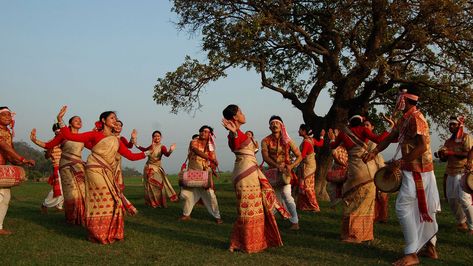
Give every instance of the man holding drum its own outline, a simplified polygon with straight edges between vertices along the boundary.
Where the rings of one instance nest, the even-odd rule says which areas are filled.
[[[199,137],[191,141],[188,157],[188,170],[204,171],[208,171],[208,177],[210,180],[210,188],[198,187],[181,187],[180,196],[184,203],[183,206],[183,212],[179,220],[184,221],[190,220],[192,210],[195,204],[201,199],[208,211],[216,220],[217,225],[223,223],[220,214],[217,199],[214,189],[214,184],[212,179],[211,170],[212,172],[211,164],[218,166],[218,162],[215,155],[215,150],[210,145],[210,139],[212,128],[204,124],[199,130]]]
[[[279,201],[284,203],[292,217],[288,219],[291,223],[290,230],[299,230],[298,216],[296,208],[296,204],[291,192],[291,181],[297,180],[293,169],[303,160],[299,149],[294,142],[289,136],[282,120],[279,116],[273,115],[269,121],[269,127],[272,133],[263,139],[261,143],[263,160],[268,164],[270,168],[278,170],[278,174],[285,182],[279,186],[274,188],[277,197]],[[293,161],[291,158],[291,152],[297,158]]]
[[[36,163],[32,160],[28,160],[23,157],[16,152],[13,146],[13,134],[8,127],[11,126],[12,130],[13,130],[14,121],[12,112],[10,111],[8,107],[0,107],[0,167],[5,167],[6,163],[11,163],[17,165],[21,165],[32,166]],[[3,222],[7,212],[9,204],[10,198],[10,188],[6,188],[0,187],[0,235],[8,235],[12,233],[11,231],[3,229]]]
[[[404,256],[400,259],[393,263],[393,265],[415,265],[419,263],[418,255],[429,257],[436,260],[438,256],[435,246],[438,227],[435,215],[440,209],[440,201],[434,171],[431,149],[428,123],[421,112],[416,108],[418,96],[403,90],[399,95],[396,106],[396,110],[402,110],[403,114],[387,138],[378,144],[378,146],[364,157],[364,161],[369,161],[374,159],[378,153],[385,149],[392,142],[399,141],[402,157],[401,165],[402,183],[396,202],[396,212],[403,231],[405,243]],[[422,247],[426,247],[424,251],[419,252]]]
[[[446,173],[447,178],[446,183],[446,196],[452,212],[455,216],[458,225],[458,229],[463,230],[468,230],[470,234],[473,234],[473,209],[471,195],[464,192],[460,184],[461,178],[465,171],[465,166],[467,162],[468,153],[473,146],[473,140],[470,134],[468,134],[463,131],[464,117],[459,115],[458,117],[452,116],[448,124],[448,128],[452,135],[445,143],[437,153],[442,158],[446,158],[447,162]]]

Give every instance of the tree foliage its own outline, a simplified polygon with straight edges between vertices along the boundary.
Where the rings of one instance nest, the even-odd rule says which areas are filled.
[[[345,122],[349,113],[366,113],[371,106],[392,107],[397,93],[396,87],[401,83],[415,85],[420,88],[421,107],[428,116],[439,125],[443,125],[450,115],[459,113],[470,114],[473,93],[471,85],[473,65],[472,1],[424,0],[417,1],[397,0],[347,0],[343,1],[265,0],[174,0],[173,10],[178,16],[177,26],[181,30],[185,30],[202,38],[202,50],[207,53],[205,64],[186,56],[185,62],[175,70],[158,79],[155,89],[154,99],[159,104],[171,105],[173,113],[182,110],[189,111],[200,106],[199,95],[206,84],[225,76],[225,71],[230,68],[245,68],[259,73],[262,87],[278,92],[302,112],[305,122],[316,128],[331,126]],[[323,89],[329,89],[333,103],[326,116],[319,116],[314,112],[315,102]]]

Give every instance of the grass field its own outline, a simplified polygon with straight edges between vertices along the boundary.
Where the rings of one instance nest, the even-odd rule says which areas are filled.
[[[227,251],[231,229],[236,216],[234,194],[229,176],[224,176],[217,183],[217,195],[224,224],[217,225],[204,207],[196,206],[192,214],[192,221],[179,223],[177,219],[181,213],[181,205],[177,203],[170,203],[167,209],[152,209],[144,205],[143,190],[140,178],[127,178],[126,194],[139,210],[139,215],[132,217],[127,217],[125,223],[125,240],[111,245],[98,245],[87,241],[85,228],[65,224],[63,213],[52,211],[46,215],[41,214],[39,208],[50,187],[43,183],[27,183],[12,189],[12,198],[4,226],[15,232],[12,236],[0,236],[0,265],[57,265],[86,264],[90,265],[121,264],[156,265],[388,265],[402,254],[403,236],[393,210],[394,195],[391,197],[390,216],[388,224],[375,224],[375,242],[371,244],[354,245],[340,243],[339,236],[341,221],[341,209],[331,210],[326,202],[321,202],[321,212],[316,214],[310,213],[300,213],[301,231],[290,233],[288,221],[278,220],[284,244],[282,248],[272,248],[257,254],[231,253]],[[442,200],[442,213],[437,215],[439,225],[438,242],[439,260],[422,259],[423,265],[470,265],[473,260],[473,238],[454,229],[456,224],[448,208],[447,203]],[[439,168],[436,176],[440,177],[444,170]],[[176,176],[171,176],[172,181],[176,186]],[[438,182],[440,190],[442,182]]]

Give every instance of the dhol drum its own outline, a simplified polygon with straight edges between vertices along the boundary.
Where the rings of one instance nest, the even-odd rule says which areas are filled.
[[[461,189],[462,187],[463,191],[469,194],[473,194],[473,172],[469,171],[466,171],[464,175],[462,177],[460,181]]]
[[[264,174],[268,180],[272,187],[281,187],[291,183],[291,176],[283,173],[281,172],[276,168],[270,168],[265,171],[264,170]]]
[[[179,185],[182,187],[194,188],[197,187],[205,188],[209,188],[211,184],[211,178],[208,171],[200,170],[184,170],[179,173]]]
[[[394,193],[400,190],[402,179],[401,175],[400,164],[398,160],[393,162],[387,162],[385,166],[381,168],[375,173],[374,180],[375,185],[381,192],[390,193]]]
[[[16,186],[27,180],[25,172],[23,168],[18,166],[10,165],[0,165],[0,187],[3,188],[9,188],[15,186]]]

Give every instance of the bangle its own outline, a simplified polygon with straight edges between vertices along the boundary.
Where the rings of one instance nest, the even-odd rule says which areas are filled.
[[[25,158],[20,156],[20,159],[19,159],[21,163],[23,163],[27,160]]]
[[[59,121],[57,124],[59,128],[61,128],[65,127],[65,125],[63,121]]]
[[[324,139],[324,136],[319,136],[319,139]]]

